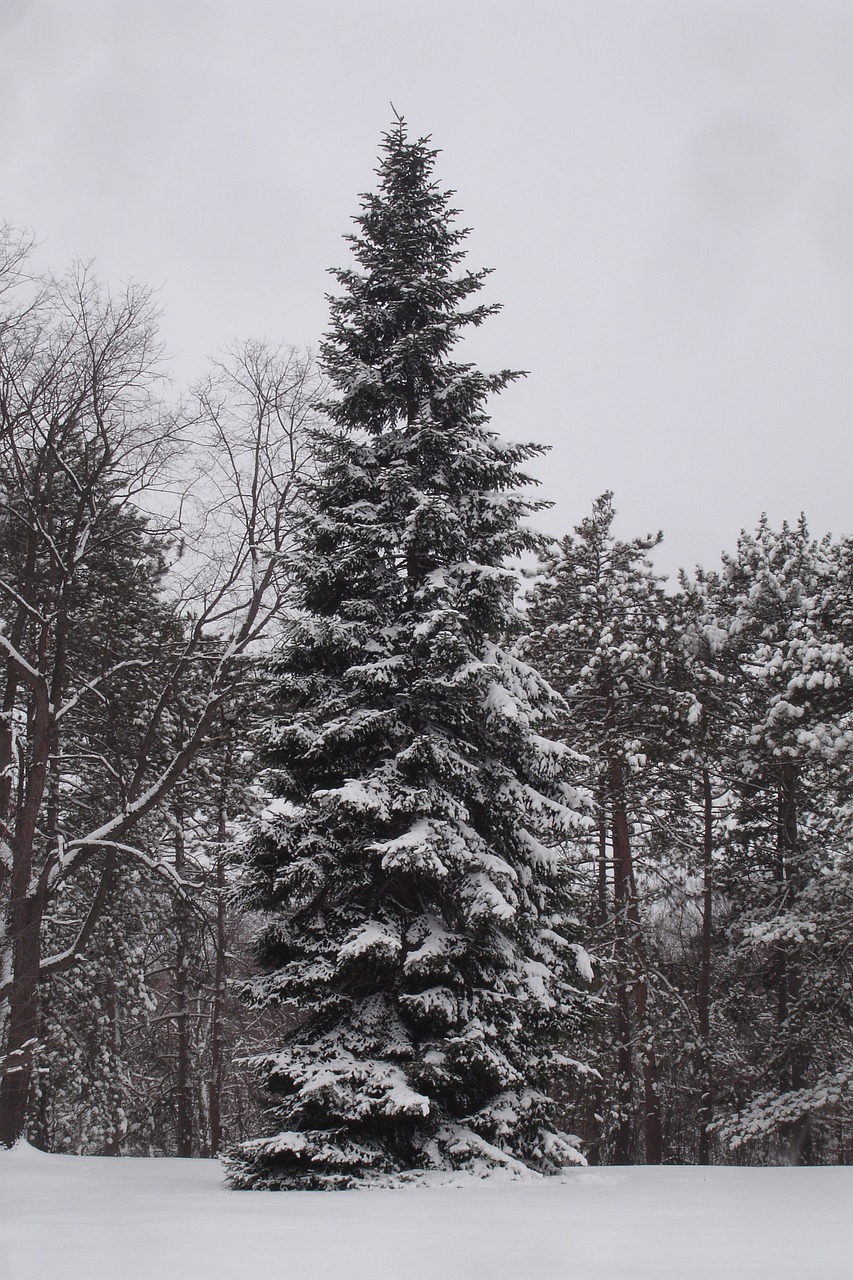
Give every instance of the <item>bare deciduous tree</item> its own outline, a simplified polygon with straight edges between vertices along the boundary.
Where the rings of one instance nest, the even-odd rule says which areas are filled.
[[[134,860],[181,886],[167,855],[134,840],[145,819],[160,808],[208,739],[224,703],[237,695],[248,655],[283,608],[287,588],[279,566],[293,517],[308,417],[315,390],[310,359],[250,343],[228,353],[198,393],[193,413],[167,411],[161,395],[161,356],[150,295],[135,285],[113,298],[80,266],[61,280],[27,271],[27,244],[7,231],[0,241],[0,890],[0,1031],[0,1143],[11,1145],[24,1130],[37,1033],[40,979],[80,963],[98,920],[119,883],[122,861]],[[46,915],[84,875],[92,891],[66,922],[67,944],[47,956],[42,952]],[[90,731],[107,706],[122,723],[114,738]],[[164,519],[162,493],[177,491],[182,499]],[[185,715],[180,736],[173,734],[173,710],[180,699]],[[140,513],[159,505],[162,517],[152,522]]]

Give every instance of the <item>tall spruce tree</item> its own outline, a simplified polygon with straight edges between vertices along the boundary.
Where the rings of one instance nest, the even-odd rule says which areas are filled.
[[[301,1018],[283,1046],[257,1060],[262,1081],[275,1100],[271,1133],[234,1151],[227,1167],[234,1187],[335,1188],[416,1170],[505,1167],[550,1172],[579,1159],[576,1142],[562,1132],[551,1084],[579,1066],[570,1052],[585,1005],[589,960],[574,936],[571,890],[560,844],[576,830],[578,798],[566,778],[566,749],[540,735],[557,699],[543,679],[503,646],[517,624],[513,600],[517,579],[505,562],[535,541],[518,521],[538,506],[518,491],[530,481],[519,469],[540,447],[502,444],[488,426],[485,401],[518,375],[487,375],[450,357],[458,338],[498,308],[463,304],[482,287],[486,272],[458,271],[465,231],[456,228],[449,194],[437,188],[429,139],[410,141],[400,118],[383,138],[378,191],[365,196],[350,243],[356,267],[333,272],[342,292],[331,300],[331,325],[322,358],[338,397],[326,407],[330,425],[319,435],[320,472],[311,489],[297,561],[299,617],[271,667],[276,708],[266,731],[267,780],[277,799],[246,850],[245,903],[269,914],[256,946],[263,973],[248,990],[255,1003],[293,1002]]]

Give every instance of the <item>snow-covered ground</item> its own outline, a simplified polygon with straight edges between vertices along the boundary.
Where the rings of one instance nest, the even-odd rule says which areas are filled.
[[[331,1193],[230,1192],[224,1189],[216,1162],[48,1156],[22,1146],[0,1154],[0,1277],[4,1280],[354,1280],[646,1280],[734,1280],[773,1279],[849,1280],[853,1275],[853,1169],[594,1169],[569,1171],[563,1179],[521,1183],[485,1183]]]

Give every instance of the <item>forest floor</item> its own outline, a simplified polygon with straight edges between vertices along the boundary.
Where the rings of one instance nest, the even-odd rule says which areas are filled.
[[[258,1280],[564,1280],[794,1280],[850,1280],[853,1272],[853,1168],[620,1168],[573,1170],[561,1178],[524,1182],[458,1180],[451,1185],[330,1193],[231,1192],[224,1188],[216,1161],[52,1156],[22,1146],[0,1153],[0,1278],[6,1280]]]

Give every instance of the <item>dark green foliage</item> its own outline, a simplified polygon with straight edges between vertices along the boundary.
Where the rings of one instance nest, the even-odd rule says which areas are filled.
[[[533,541],[518,519],[536,506],[518,490],[528,481],[518,468],[537,448],[504,445],[488,429],[484,402],[515,375],[488,376],[449,358],[459,334],[495,308],[460,309],[486,273],[453,273],[463,257],[448,198],[432,181],[435,152],[424,141],[410,142],[400,121],[385,138],[377,194],[366,196],[351,244],[357,267],[334,273],[344,292],[331,300],[331,329],[322,354],[338,398],[326,405],[330,426],[318,439],[322,467],[310,494],[295,571],[301,613],[270,671],[275,713],[266,731],[267,782],[278,798],[252,839],[244,892],[246,905],[269,913],[257,947],[265,973],[248,990],[254,1002],[293,1002],[303,1018],[281,1050],[258,1060],[278,1131],[235,1151],[229,1166],[233,1186],[333,1187],[406,1171],[464,1166],[556,1169],[578,1156],[571,1141],[555,1130],[548,1084],[565,1061],[560,1046],[573,1043],[583,999],[577,989],[588,962],[576,943],[565,861],[555,843],[576,829],[575,794],[565,780],[565,749],[537,735],[554,711],[554,695],[540,677],[503,646],[519,623],[513,605],[515,578],[504,562]]]

